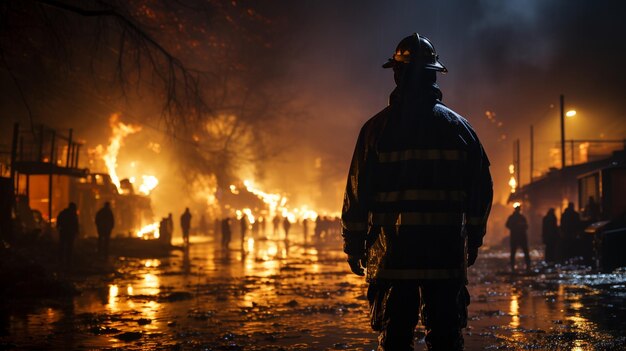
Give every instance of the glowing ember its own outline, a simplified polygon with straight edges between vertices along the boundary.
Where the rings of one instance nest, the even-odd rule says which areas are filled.
[[[113,134],[110,139],[106,151],[106,153],[102,156],[112,181],[115,185],[120,193],[122,192],[119,178],[116,171],[117,165],[117,158],[123,139],[129,135],[137,132],[141,130],[141,127],[121,122],[118,114],[112,114],[109,121]]]
[[[137,237],[144,239],[157,239],[160,237],[159,226],[159,222],[155,222],[155,223],[150,224],[143,227],[136,233]]]

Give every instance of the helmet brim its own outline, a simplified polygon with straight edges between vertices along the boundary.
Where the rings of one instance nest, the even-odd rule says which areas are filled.
[[[423,69],[428,70],[432,70],[444,73],[448,72],[447,68],[438,60],[434,63],[430,63],[423,66]],[[388,69],[386,68],[391,68],[399,64],[405,64],[392,59],[388,59],[388,61],[383,64],[382,68]]]

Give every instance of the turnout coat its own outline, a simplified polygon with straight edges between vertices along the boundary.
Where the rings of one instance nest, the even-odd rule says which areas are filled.
[[[404,280],[445,279],[466,280],[467,248],[476,249],[482,245],[492,201],[492,183],[487,155],[468,121],[441,103],[441,93],[434,84],[412,99],[400,104],[392,93],[391,104],[364,124],[359,134],[349,171],[342,212],[342,235],[344,242],[344,252],[351,256],[367,257],[367,278],[370,282],[381,279]]]

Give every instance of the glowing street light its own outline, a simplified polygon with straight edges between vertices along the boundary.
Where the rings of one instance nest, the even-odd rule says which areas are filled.
[[[570,110],[566,112],[566,117],[570,117],[569,118],[576,116],[577,113],[576,110]]]

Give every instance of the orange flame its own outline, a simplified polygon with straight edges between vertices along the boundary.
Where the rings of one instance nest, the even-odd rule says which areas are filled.
[[[268,193],[255,186],[251,180],[244,180],[244,185],[247,191],[255,195],[266,204],[268,205],[270,218],[274,217],[278,214],[287,218],[290,222],[294,222],[299,219],[317,219],[318,214],[307,206],[292,208],[287,207],[288,198],[286,196],[278,194]],[[250,209],[246,208],[242,210],[237,210],[236,212],[239,219],[242,215],[246,215],[250,223],[254,223],[255,218]],[[230,185],[230,189],[233,194],[237,194],[240,192],[235,185]]]
[[[152,239],[150,238],[158,239],[160,236],[159,225],[160,225],[159,221],[154,223],[150,224],[143,227],[139,230],[136,232],[137,237],[144,239]]]
[[[106,151],[106,153],[102,156],[112,181],[120,193],[122,192],[119,178],[116,171],[117,165],[117,157],[122,144],[123,139],[129,135],[137,132],[141,130],[141,127],[121,122],[118,114],[112,114],[109,120],[109,123],[113,134],[110,139]]]

